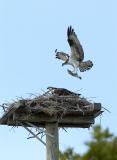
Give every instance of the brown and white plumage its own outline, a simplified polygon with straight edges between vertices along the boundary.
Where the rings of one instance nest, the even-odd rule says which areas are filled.
[[[93,65],[92,61],[88,60],[88,61],[83,62],[84,58],[84,52],[81,44],[80,43],[80,42],[77,37],[76,33],[75,33],[73,28],[71,27],[72,26],[68,27],[67,31],[67,35],[68,39],[67,39],[71,49],[71,55],[69,55],[63,52],[57,52],[57,50],[55,50],[56,54],[56,58],[60,59],[65,62],[61,65],[63,66],[64,65],[72,65],[74,69],[73,71],[69,70],[68,71],[69,74],[73,76],[77,77],[81,79],[81,78],[77,73],[77,71],[78,67],[80,71],[83,72],[90,69],[90,67],[91,69]]]
[[[74,29],[72,29],[71,25],[69,28],[68,26],[67,34],[68,38],[68,42],[70,46],[71,50],[71,58],[76,60],[80,62],[83,61],[84,57],[84,52],[82,47],[79,41],[75,32],[74,33]]]
[[[82,94],[76,93],[75,93],[64,88],[48,87],[47,89],[54,95],[59,96],[67,96],[74,95],[77,96],[75,95],[79,96]]]

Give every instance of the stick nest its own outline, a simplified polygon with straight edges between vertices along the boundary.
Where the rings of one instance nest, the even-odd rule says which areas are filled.
[[[5,110],[9,111],[11,108],[16,107],[22,108],[21,110],[19,109],[20,112],[27,112],[31,114],[37,114],[41,112],[42,112],[51,116],[54,115],[63,115],[68,114],[74,112],[79,112],[92,111],[94,110],[94,107],[92,103],[86,100],[86,98],[81,97],[81,95],[77,93],[72,92],[66,89],[62,88],[48,87],[48,91],[46,92],[42,95],[36,97],[32,99],[22,99],[15,102],[9,105],[10,104],[3,104],[2,106],[4,109]]]

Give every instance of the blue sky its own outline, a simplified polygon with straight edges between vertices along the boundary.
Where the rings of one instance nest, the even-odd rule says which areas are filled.
[[[19,96],[28,97],[28,93],[32,93],[36,94],[41,93],[49,86],[63,87],[75,91],[80,90],[80,93],[87,98],[96,102],[101,102],[103,106],[109,109],[112,113],[105,112],[101,119],[101,123],[102,127],[108,127],[117,136],[117,128],[115,124],[117,120],[116,98],[117,84],[116,86],[117,78],[116,66],[117,56],[117,23],[116,19],[117,11],[117,0],[88,0],[90,1],[82,0],[76,0],[70,1],[64,0],[45,0],[41,1],[37,0],[0,0],[0,60],[1,58],[0,67],[1,82],[0,85],[0,103],[3,103],[7,101],[11,102]],[[17,128],[11,131],[11,127],[1,126],[0,129],[0,142],[1,148],[0,159],[8,160],[8,158],[13,160],[17,159],[18,160],[27,158],[29,160],[33,159],[38,160],[45,160],[45,146],[36,140],[27,140],[28,132],[21,128]],[[85,60],[89,59],[93,61],[94,67],[90,71],[79,74],[83,77],[81,81],[67,74],[67,66],[62,68],[61,66],[61,62],[55,59],[54,49],[62,50],[66,52],[70,51],[69,47],[66,40],[66,30],[69,25],[73,26],[83,46],[85,54]],[[84,142],[90,139],[90,134],[93,129],[68,129],[68,134],[64,131],[60,130],[59,140],[60,138],[60,149],[63,150],[70,146],[75,148],[75,151],[81,153],[85,152],[87,148],[85,147]],[[96,118],[96,124],[100,123],[100,118]]]

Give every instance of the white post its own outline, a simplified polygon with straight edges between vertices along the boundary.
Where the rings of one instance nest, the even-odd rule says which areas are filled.
[[[48,135],[46,135],[46,159],[49,160],[59,160],[59,140],[58,136],[59,138],[58,133],[58,123],[46,123],[46,127],[45,125],[46,129],[46,132],[54,136],[52,137]]]

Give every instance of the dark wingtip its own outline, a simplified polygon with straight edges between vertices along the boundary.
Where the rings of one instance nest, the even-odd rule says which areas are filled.
[[[67,36],[69,36],[70,28],[68,26],[67,32]]]
[[[55,58],[60,59],[59,55],[60,54],[56,53]]]
[[[71,25],[69,26],[68,27],[67,32],[68,38],[70,35],[70,34],[74,33],[74,30]]]
[[[70,24],[69,29],[70,32],[72,27],[72,26]]]
[[[57,53],[57,49],[55,49],[55,53]]]

